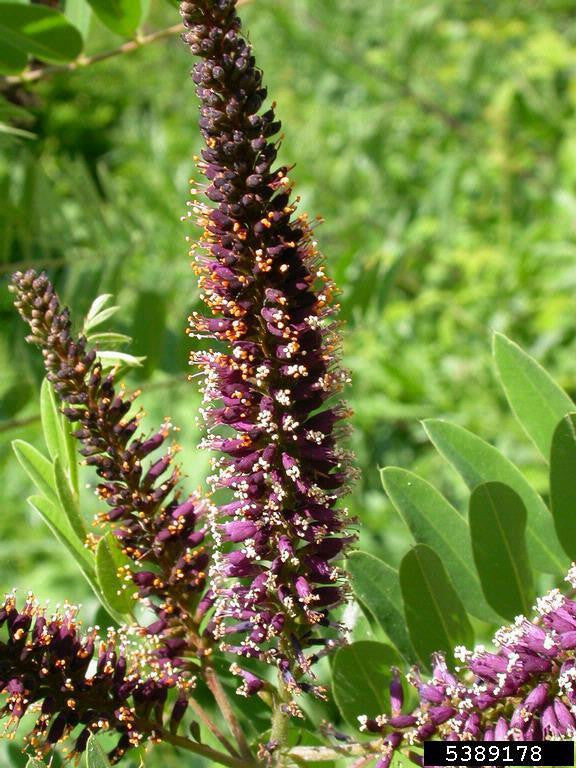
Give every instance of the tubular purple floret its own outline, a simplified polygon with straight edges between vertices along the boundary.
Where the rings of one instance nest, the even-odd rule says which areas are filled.
[[[306,216],[296,214],[287,167],[274,168],[279,143],[273,138],[281,128],[272,108],[261,111],[267,94],[248,42],[242,37],[234,0],[195,0],[181,3],[185,41],[200,60],[192,71],[200,102],[200,125],[206,144],[198,167],[209,182],[202,190],[209,203],[198,201],[192,207],[205,234],[194,252],[202,296],[212,316],[192,315],[190,335],[226,343],[227,351],[202,350],[192,354],[191,361],[205,371],[203,414],[209,431],[203,445],[221,453],[211,480],[214,489],[226,488],[234,500],[223,504],[214,516],[212,526],[218,552],[212,572],[216,600],[213,626],[216,637],[227,638],[241,615],[251,623],[234,642],[222,641],[224,649],[282,666],[286,660],[295,673],[290,686],[297,693],[299,677],[309,674],[309,661],[303,653],[296,654],[287,638],[294,635],[305,648],[310,631],[326,624],[329,612],[344,600],[345,579],[338,565],[349,541],[344,513],[337,510],[338,499],[348,490],[348,457],[336,444],[337,427],[350,411],[333,400],[348,379],[338,362],[340,343],[337,324],[327,320],[337,307],[333,303],[334,286],[327,277]]]

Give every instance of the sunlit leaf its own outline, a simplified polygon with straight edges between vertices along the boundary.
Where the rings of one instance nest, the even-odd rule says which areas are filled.
[[[70,486],[70,481],[63,469],[60,458],[57,456],[54,460],[53,464],[54,482],[57,492],[60,504],[79,540],[83,543],[87,532],[85,523],[80,512],[78,497]]]
[[[555,526],[558,537],[567,554],[572,560],[576,560],[576,484],[574,480],[574,473],[576,465],[576,414],[572,413],[562,419],[555,430],[552,442],[550,465],[550,491],[551,507]]]
[[[383,484],[392,502],[410,529],[416,542],[428,545],[440,556],[455,589],[468,611],[473,615],[485,621],[498,622],[500,618],[487,604],[483,594],[478,575],[474,566],[470,541],[470,531],[466,520],[432,485],[413,473],[396,467],[389,467],[381,471]]]
[[[86,0],[65,0],[65,5],[64,12],[69,21],[78,29],[84,39],[86,39],[88,35],[92,13],[90,6]]]
[[[140,367],[145,358],[141,356],[135,356],[118,351],[105,350],[105,351],[98,350],[97,354],[100,359],[111,365],[120,364],[122,363],[131,367]]]
[[[574,404],[570,398],[538,363],[517,345],[502,334],[495,334],[493,348],[497,369],[505,392],[511,407],[519,422],[546,460],[549,458],[553,433],[560,419],[575,408]]]
[[[30,505],[43,519],[58,539],[68,549],[91,583],[95,582],[95,572],[93,568],[93,557],[78,539],[62,509],[55,503],[43,496],[35,495],[26,499]]]
[[[54,503],[58,504],[59,500],[54,478],[52,463],[33,446],[26,442],[20,439],[12,441],[12,446],[18,461],[41,493]]]
[[[128,558],[123,554],[117,541],[110,531],[99,540],[96,555],[96,571],[99,584],[107,604],[118,614],[129,614],[134,605],[134,586],[131,582],[127,584],[125,580],[120,578],[118,574],[119,569],[128,565]]]
[[[26,62],[26,54],[47,62],[54,63],[73,61],[82,52],[82,39],[80,34],[64,15],[57,10],[43,5],[26,5],[18,3],[0,2],[0,62],[7,65],[11,72],[18,62],[14,50],[24,55],[24,64],[18,69],[22,69]]]
[[[88,740],[86,751],[86,764],[87,768],[111,768],[111,767],[106,754],[94,735],[91,735]]]
[[[87,0],[95,13],[103,24],[114,33],[122,36],[131,37],[136,31],[141,19],[142,13],[142,9],[141,0]]]
[[[40,411],[44,437],[51,458],[60,457],[62,467],[70,482],[73,491],[78,492],[76,445],[74,438],[70,435],[71,430],[68,422],[61,413],[52,386],[46,378],[42,382],[40,401]]]

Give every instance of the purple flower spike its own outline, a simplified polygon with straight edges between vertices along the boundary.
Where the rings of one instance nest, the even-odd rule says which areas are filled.
[[[16,294],[15,305],[32,331],[27,340],[41,347],[48,379],[52,384],[65,416],[77,426],[75,434],[87,463],[94,467],[100,479],[96,491],[106,507],[96,520],[102,525],[113,523],[113,532],[134,565],[125,575],[128,583],[132,579],[140,598],[150,598],[150,603],[158,618],[149,628],[150,634],[187,635],[186,626],[195,615],[197,604],[205,589],[209,555],[204,542],[205,528],[198,528],[198,521],[207,516],[207,504],[194,494],[181,501],[177,487],[180,471],[174,460],[176,449],[164,447],[172,427],[167,421],[155,435],[146,438],[137,434],[138,415],[129,416],[134,398],[117,391],[113,373],[105,374],[94,349],[89,349],[85,337],[72,335],[69,311],[62,307],[51,283],[45,275],[30,270],[13,275],[11,289]],[[161,652],[166,658],[174,660],[174,644],[171,640]],[[161,458],[153,459],[153,453],[164,448]],[[143,460],[150,463],[146,472],[143,466]]]
[[[318,635],[318,628],[329,625],[328,612],[344,600],[345,581],[338,564],[352,538],[345,530],[345,515],[335,507],[340,496],[347,490],[348,458],[337,445],[341,421],[348,413],[347,407],[333,401],[348,379],[339,365],[340,342],[335,321],[334,286],[327,277],[307,216],[297,214],[287,167],[275,167],[279,124],[272,109],[261,110],[267,95],[232,0],[186,0],[181,5],[185,41],[200,60],[192,73],[201,105],[200,127],[206,143],[199,166],[208,183],[194,186],[211,202],[195,201],[193,208],[205,233],[193,256],[208,314],[190,317],[191,336],[219,341],[219,348],[194,352],[190,360],[205,372],[204,399],[208,435],[203,445],[222,454],[211,482],[214,490],[225,489],[233,496],[213,514],[212,527],[219,551],[211,574],[215,599],[214,634],[226,639],[234,627],[239,637],[221,644],[223,649],[258,658],[281,667],[286,660],[294,671],[290,685],[297,694],[302,673],[308,675],[311,658],[294,648],[306,649]],[[298,646],[286,639],[294,635]]]
[[[380,734],[386,739],[393,736],[398,746],[419,745],[431,738],[447,741],[477,740],[492,741],[559,739],[573,739],[576,733],[576,657],[570,639],[574,631],[572,618],[576,617],[576,601],[564,596],[556,589],[536,601],[536,616],[532,620],[519,616],[513,626],[500,628],[494,636],[495,652],[480,647],[472,653],[461,647],[454,650],[454,655],[462,664],[455,673],[449,669],[443,656],[439,654],[434,655],[432,677],[425,682],[417,668],[410,671],[408,681],[417,691],[420,701],[412,712],[400,715],[398,711],[399,701],[391,696],[392,716],[360,717],[361,730]],[[576,565],[572,566],[566,580],[576,589]],[[393,681],[398,693],[396,675],[393,671]],[[386,764],[391,756],[387,752],[383,759]]]
[[[31,595],[19,611],[14,596],[8,594],[0,610],[0,690],[4,695],[0,718],[8,717],[12,725],[18,725],[24,716],[36,710],[37,718],[27,738],[39,756],[48,753],[54,745],[70,736],[78,724],[85,726],[74,737],[72,756],[77,755],[85,750],[90,733],[106,730],[118,734],[116,745],[108,755],[112,763],[118,762],[128,749],[139,746],[147,737],[138,724],[154,709],[154,720],[160,730],[165,714],[174,730],[184,714],[190,685],[180,678],[169,667],[159,666],[155,658],[141,659],[130,665],[124,655],[121,636],[109,630],[107,639],[100,639],[92,629],[81,635],[76,619],[76,609],[70,605],[48,617]],[[178,699],[173,707],[166,705],[167,691],[177,685],[180,689]],[[151,665],[148,675],[144,674],[144,661]]]

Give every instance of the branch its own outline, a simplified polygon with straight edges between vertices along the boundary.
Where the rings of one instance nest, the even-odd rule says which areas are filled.
[[[61,73],[74,71],[111,58],[134,51],[159,40],[166,39],[182,33],[185,27],[181,23],[143,36],[139,36],[122,44],[117,48],[89,56],[80,56],[73,61],[63,65],[43,66],[33,69],[29,69],[17,75],[7,76],[0,78],[0,84],[13,85],[36,82],[47,77]],[[251,0],[238,0],[237,6],[246,5]]]
[[[158,40],[168,38],[181,33],[184,29],[183,24],[177,24],[165,29],[128,41],[115,49],[99,53],[89,57],[81,56],[73,61],[63,65],[42,67],[31,70],[26,70],[20,74],[2,78],[2,82],[11,85],[34,82],[52,75],[77,70],[122,54],[129,53]]]

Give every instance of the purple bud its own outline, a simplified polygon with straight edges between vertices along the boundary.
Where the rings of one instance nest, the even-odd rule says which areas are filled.
[[[401,713],[404,700],[404,693],[399,669],[394,666],[391,670],[392,675],[389,689],[390,695],[391,713],[395,715]]]

